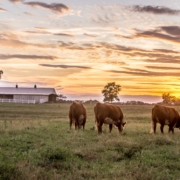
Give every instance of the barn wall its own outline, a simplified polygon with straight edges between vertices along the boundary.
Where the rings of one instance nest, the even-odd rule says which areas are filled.
[[[49,99],[47,99],[51,102],[55,102],[56,100],[56,98],[57,96],[53,94],[51,94],[50,96],[49,94]]]
[[[38,103],[40,102],[40,99],[43,99],[45,101],[43,102],[48,102],[48,95],[14,95],[13,99],[28,100],[35,100],[37,104]]]

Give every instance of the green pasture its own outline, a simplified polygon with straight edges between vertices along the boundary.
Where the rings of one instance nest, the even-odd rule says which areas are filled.
[[[37,105],[0,103],[0,180],[86,180],[90,179],[105,180],[180,180],[180,130],[175,128],[175,134],[168,134],[168,128],[165,126],[165,133],[161,135],[158,124],[156,135],[150,134],[151,122],[151,105],[136,105],[132,106],[128,105],[121,106],[125,117],[124,120],[128,122],[122,134],[119,134],[117,129],[113,128],[112,133],[108,133],[108,126],[103,125],[103,135],[98,135],[97,131],[94,127],[94,114],[93,110],[94,104],[85,104],[88,114],[87,122],[84,130],[69,130],[68,108],[70,104],[61,103],[53,104],[39,104]]]

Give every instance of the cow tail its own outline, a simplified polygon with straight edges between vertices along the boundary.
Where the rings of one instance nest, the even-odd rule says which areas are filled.
[[[153,110],[152,108],[151,119],[151,127],[150,132],[152,135],[153,131],[154,124],[153,119]]]
[[[94,129],[97,130],[97,124],[98,126],[97,122],[97,107],[95,105],[96,108],[94,108],[95,120],[95,122]]]

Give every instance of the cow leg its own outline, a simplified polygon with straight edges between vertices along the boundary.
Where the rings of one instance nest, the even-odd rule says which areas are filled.
[[[83,131],[85,129],[86,119],[85,117],[83,124]]]
[[[83,131],[85,128],[85,123],[83,123],[83,126],[82,124],[83,127]]]
[[[156,122],[152,120],[151,125],[151,132],[149,133],[154,133],[155,135],[156,131]]]
[[[98,134],[102,134],[102,127],[103,123],[98,123]]]
[[[169,125],[169,131],[168,131],[170,134],[171,130],[174,135],[174,128],[173,127]]]
[[[121,123],[118,124],[118,130],[120,134],[123,130]]]
[[[71,131],[72,123],[73,122],[71,118],[70,119],[70,129]]]
[[[161,124],[160,127],[161,133],[164,133],[163,128],[164,128],[164,124]]]
[[[109,124],[109,132],[111,133],[113,125],[114,124]]]
[[[78,124],[76,120],[75,121],[75,130],[79,129],[78,128]]]

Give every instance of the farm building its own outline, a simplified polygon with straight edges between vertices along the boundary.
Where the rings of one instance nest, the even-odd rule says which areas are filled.
[[[14,86],[16,87],[0,87],[0,102],[7,102],[24,103],[38,103],[51,102],[55,102],[56,100],[57,94],[54,88],[40,88],[35,85],[33,88],[27,87],[18,87],[18,85]]]

